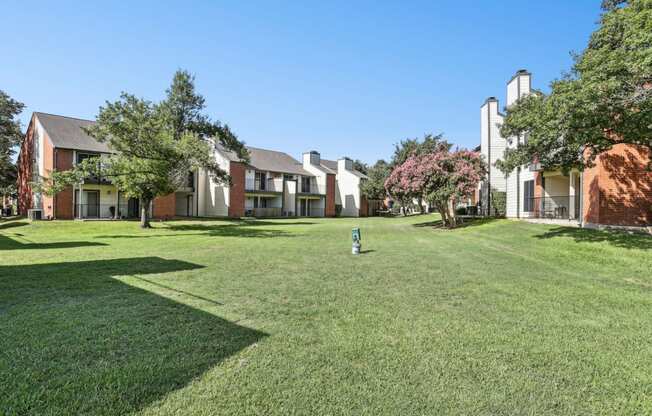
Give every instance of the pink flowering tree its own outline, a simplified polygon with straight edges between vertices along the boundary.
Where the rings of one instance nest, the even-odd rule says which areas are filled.
[[[419,199],[423,196],[424,184],[425,178],[420,167],[420,162],[421,156],[413,155],[406,159],[406,161],[394,168],[385,182],[385,188],[391,197],[400,202],[404,214],[406,213],[405,208],[415,199]]]
[[[486,164],[479,153],[463,149],[452,151],[444,147],[439,147],[435,151],[421,156],[419,162],[419,173],[422,183],[422,191],[425,199],[434,205],[440,213],[444,224],[450,228],[454,228],[457,224],[455,213],[455,201],[468,196],[473,193],[486,173]]]

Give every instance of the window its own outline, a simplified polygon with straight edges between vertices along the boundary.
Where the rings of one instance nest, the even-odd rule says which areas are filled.
[[[255,175],[255,190],[265,190],[266,188],[266,173],[264,172],[256,172]]]
[[[534,180],[523,181],[523,212],[530,212],[534,211]]]
[[[86,153],[77,153],[77,158],[76,162],[79,164],[80,163],[84,160],[95,157],[99,157],[99,155],[98,154]]]
[[[302,177],[301,186],[301,192],[304,193],[311,193],[311,177]]]

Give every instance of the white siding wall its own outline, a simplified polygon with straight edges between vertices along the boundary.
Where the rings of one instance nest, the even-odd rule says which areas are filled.
[[[523,211],[523,205],[524,183],[530,180],[534,180],[535,172],[530,171],[528,167],[523,166],[519,175],[517,175],[516,170],[509,175],[507,183],[507,211],[506,216],[510,218],[515,218],[520,216],[520,218],[527,218],[531,213]],[[518,188],[518,194],[516,184],[517,176],[519,176],[520,185]],[[517,207],[520,211],[519,216],[517,213]]]
[[[498,169],[494,166],[496,161],[502,158],[506,145],[506,140],[500,136],[499,128],[504,118],[498,112],[499,102],[492,100],[487,102],[481,108],[481,152],[490,166],[489,167],[489,179],[491,183],[491,187],[499,191],[506,191],[506,185],[505,175]]]
[[[512,218],[520,217],[521,218],[528,217],[531,213],[523,211],[523,196],[524,182],[534,179],[535,173],[530,171],[528,165],[521,166],[520,174],[517,174],[517,170],[512,171],[507,177],[506,182],[506,216]],[[530,93],[530,74],[520,74],[512,79],[507,86],[507,106],[511,105],[519,98]],[[518,138],[510,138],[506,143],[506,148],[515,148],[518,143]],[[520,182],[517,187],[517,181]]]
[[[315,179],[313,179],[317,185],[320,193],[326,194],[326,179],[327,175],[325,171],[319,166],[320,161],[315,159],[315,154],[305,153],[303,156],[303,168],[312,174],[315,175]],[[311,159],[314,163],[311,163]]]
[[[296,203],[297,183],[293,181],[285,181],[285,188],[284,199],[285,197],[284,204],[284,208],[287,213],[291,213],[291,215],[296,215]]]
[[[338,160],[338,169],[336,177],[336,187],[340,196],[342,208],[341,215],[355,217],[359,216],[360,202],[360,178],[352,173],[350,170],[346,169],[346,161],[343,159]]]
[[[198,192],[198,216],[228,216],[230,190],[228,184],[214,182],[206,170],[201,170],[198,174],[197,188]],[[214,155],[218,165],[228,173],[230,172],[230,161],[223,156],[220,152],[216,151]]]
[[[518,93],[517,88],[518,90],[517,78],[519,77],[515,77],[507,86],[507,96],[506,105],[509,106],[514,102],[516,101],[518,97]]]

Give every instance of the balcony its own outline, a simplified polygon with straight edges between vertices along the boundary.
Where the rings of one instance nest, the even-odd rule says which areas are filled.
[[[532,198],[526,198],[524,201],[523,211],[530,212],[530,218],[551,219],[564,219],[579,218],[579,195],[573,197],[565,195],[565,196],[536,197]],[[570,200],[574,198],[573,205]],[[571,212],[571,208],[573,208],[573,212]]]
[[[299,193],[302,194],[308,194],[323,195],[326,193],[324,188],[323,186],[321,187],[317,184],[313,182],[308,183],[304,182],[303,181],[299,189]]]
[[[250,192],[260,192],[279,193],[283,192],[283,183],[282,179],[274,179],[270,178],[266,180],[262,180],[251,178],[245,178],[245,191]]]
[[[112,183],[110,179],[106,177],[96,176],[97,175],[92,175],[83,179],[83,184],[107,185],[111,185]]]
[[[322,208],[315,208],[311,207],[308,209],[300,209],[299,214],[300,217],[324,217],[325,215],[325,210]]]
[[[116,219],[137,218],[140,214],[137,204],[120,203],[117,207],[117,214],[116,211],[116,204],[74,204],[74,218],[81,219]]]

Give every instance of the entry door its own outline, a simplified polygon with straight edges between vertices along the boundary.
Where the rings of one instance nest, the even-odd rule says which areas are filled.
[[[127,216],[130,218],[135,218],[139,216],[139,200],[135,198],[130,198],[128,201],[128,209]]]
[[[94,218],[99,217],[99,191],[85,191],[86,197],[87,217]]]

